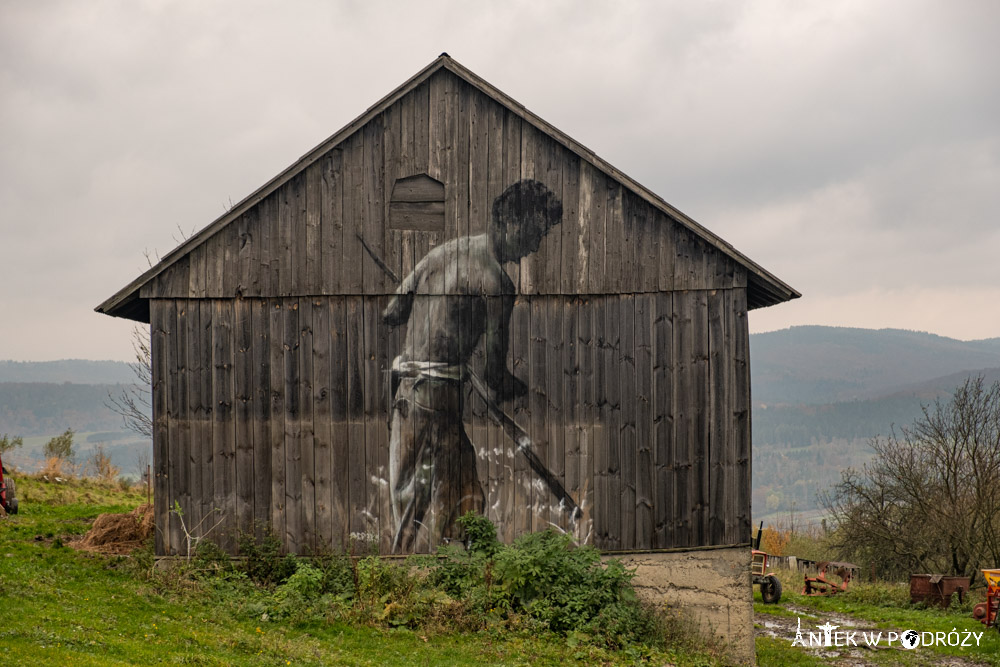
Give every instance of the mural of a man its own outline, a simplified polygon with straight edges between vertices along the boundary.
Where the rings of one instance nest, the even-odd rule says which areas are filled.
[[[526,179],[513,184],[494,200],[487,234],[455,238],[429,251],[403,281],[382,316],[388,326],[408,324],[403,349],[393,362],[393,403],[390,428],[390,490],[395,531],[393,551],[405,553],[422,550],[453,536],[455,519],[470,510],[483,513],[485,498],[476,470],[476,452],[463,427],[463,382],[467,373],[466,364],[483,337],[486,360],[483,378],[497,400],[507,400],[526,393],[526,385],[507,370],[509,322],[514,303],[515,287],[502,265],[536,252],[545,234],[562,219],[562,204],[552,191],[537,181]]]

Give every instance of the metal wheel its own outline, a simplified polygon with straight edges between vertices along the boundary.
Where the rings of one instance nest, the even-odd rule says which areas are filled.
[[[775,604],[780,600],[782,592],[781,582],[773,575],[768,575],[760,585],[761,596],[764,603],[771,604]]]

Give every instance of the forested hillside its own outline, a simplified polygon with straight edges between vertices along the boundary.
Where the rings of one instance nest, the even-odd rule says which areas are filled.
[[[983,375],[989,384],[1000,379],[1000,339],[964,342],[924,333],[895,330],[869,330],[826,327],[796,327],[782,331],[751,335],[751,366],[753,386],[753,508],[756,516],[793,510],[805,512],[818,508],[817,494],[837,482],[844,467],[860,467],[871,458],[870,439],[907,427],[921,415],[922,406],[948,395],[970,375]]]
[[[73,359],[41,362],[0,360],[0,383],[16,382],[21,383],[46,383],[109,384],[132,383],[136,377],[128,363],[117,361],[98,361]]]
[[[876,330],[813,326],[800,326],[773,332],[750,335],[753,387],[753,398],[756,403],[825,404],[845,401],[873,399],[904,390],[912,385],[960,372],[1000,367],[1000,338],[966,342],[926,333],[891,329]]]
[[[89,384],[71,384],[0,382],[0,433],[16,434],[24,437],[54,435],[70,427],[76,431],[116,431],[122,428],[122,420],[120,416],[107,407],[109,392],[120,393],[121,385]]]

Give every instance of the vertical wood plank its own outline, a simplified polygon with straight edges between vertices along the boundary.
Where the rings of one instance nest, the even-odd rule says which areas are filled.
[[[578,350],[580,341],[579,318],[580,300],[567,296],[561,296],[554,299],[559,306],[563,329],[561,358],[558,363],[563,376],[562,386],[563,394],[561,431],[563,435],[565,488],[573,498],[580,498],[582,490],[581,467],[581,433],[580,429],[581,407],[580,367]],[[550,521],[564,529],[568,529],[568,516],[563,512],[552,494],[548,493],[546,497],[546,503],[551,506]]]
[[[562,187],[561,198],[563,206],[563,218],[561,224],[549,234],[559,233],[561,257],[559,271],[555,276],[551,288],[555,291],[565,295],[576,294],[580,282],[586,283],[588,257],[586,216],[589,211],[584,211],[583,206],[589,204],[582,199],[587,189],[581,185],[581,161],[579,157],[567,151],[553,142],[553,156],[562,169]]]
[[[382,146],[384,158],[384,178],[381,179],[383,188],[381,197],[382,211],[382,220],[388,221],[389,217],[388,211],[393,189],[397,179],[414,174],[408,164],[411,160],[408,153],[412,151],[413,134],[412,121],[412,102],[413,98],[412,94],[404,97],[384,112]],[[383,250],[382,259],[397,276],[403,277],[407,274],[402,273],[402,245],[399,238],[403,232],[386,228],[384,234],[385,244]],[[392,291],[394,286],[386,284],[387,291]]]
[[[200,318],[199,341],[198,345],[200,393],[198,412],[199,418],[197,422],[199,431],[198,446],[200,453],[200,471],[201,487],[200,496],[202,513],[200,517],[204,522],[201,526],[202,535],[217,522],[223,510],[215,505],[214,476],[215,446],[213,440],[213,397],[213,301],[206,299],[199,302]]]
[[[516,454],[513,443],[488,415],[484,405],[482,442],[489,454],[487,502],[488,514],[498,528],[501,538],[514,526],[514,496],[513,459]],[[505,188],[504,159],[504,110],[492,101],[480,96],[485,102],[486,147],[487,157],[486,166],[484,200],[479,203],[483,229],[488,230],[492,223],[492,204]],[[523,311],[523,316],[519,315],[519,322],[524,321],[524,338],[518,341],[511,341],[511,352],[516,376],[527,383],[529,379],[531,305],[525,300],[521,300],[515,307]],[[530,433],[531,424],[530,398],[526,397],[517,401],[514,418]],[[508,263],[505,268],[513,267],[514,263]],[[533,389],[529,386],[529,396]]]
[[[520,180],[522,172],[525,167],[522,163],[522,139],[521,132],[522,122],[521,118],[506,110],[503,113],[503,144],[502,148],[503,158],[503,164],[499,190],[491,200],[491,206],[496,196],[503,192],[507,187]],[[506,269],[514,284],[515,290],[518,294],[526,293],[521,284],[520,269],[520,262],[508,263]]]
[[[275,194],[271,194],[263,199],[255,208],[259,212],[258,229],[256,241],[259,266],[257,273],[259,274],[257,295],[265,297],[274,293],[277,283],[273,281],[276,271],[272,264],[273,244],[272,240],[277,228],[277,198]]]
[[[237,295],[246,297],[259,295],[260,254],[259,247],[259,217],[260,211],[259,205],[245,212],[240,218],[240,223],[237,233],[238,248],[235,284],[234,290]]]
[[[221,272],[221,284],[216,287],[218,293],[212,295],[217,298],[231,298],[236,294],[239,265],[240,240],[239,235],[241,227],[245,224],[245,215],[241,215],[221,230],[215,235],[220,238],[221,244],[217,251]]]
[[[657,226],[657,220],[649,204],[632,194],[631,196],[635,200],[632,210],[634,253],[634,260],[636,267],[637,283],[636,287],[637,291],[650,293],[658,290],[660,269],[659,248],[663,230]]]
[[[361,297],[348,297],[346,303],[347,356],[346,354],[347,378],[348,455],[347,461],[349,496],[349,525],[351,536],[363,536],[369,531],[366,516],[368,506],[366,468],[365,417],[365,393],[364,324],[363,320],[364,310]]]
[[[378,435],[384,423],[379,414],[379,395],[381,388],[381,372],[378,361],[378,330],[374,323],[380,318],[377,309],[377,301],[372,297],[364,297],[360,314],[363,320],[363,368],[364,378],[363,401],[363,421],[365,430],[364,453],[364,481],[367,501],[364,510],[365,532],[377,541],[380,535],[378,521],[380,486],[379,465],[379,442]]]
[[[624,248],[623,195],[623,189],[620,184],[612,179],[607,179],[608,189],[608,197],[606,213],[605,236],[605,271],[603,284],[599,286],[602,292],[615,294],[622,292],[622,268]]]
[[[618,290],[632,293],[640,291],[640,268],[636,263],[637,244],[650,241],[643,232],[641,214],[645,207],[631,191],[622,187],[622,211],[621,222],[617,229],[621,241],[619,269],[621,274]]]
[[[734,375],[733,382],[734,400],[733,405],[735,420],[736,455],[738,488],[735,495],[738,499],[737,515],[738,521],[738,543],[748,543],[752,536],[750,495],[752,486],[750,457],[751,429],[751,394],[749,340],[746,293],[745,289],[732,290],[733,306],[730,312],[733,323]]]
[[[176,320],[175,339],[173,343],[172,356],[175,375],[171,383],[171,412],[174,417],[173,426],[171,430],[171,451],[176,454],[170,457],[168,475],[172,492],[167,501],[172,511],[177,503],[184,512],[190,507],[191,475],[190,464],[192,428],[189,408],[190,404],[190,385],[188,379],[188,355],[190,335],[189,300],[179,299],[173,302]],[[179,518],[171,513],[169,520],[169,543],[173,553],[182,554],[182,535]]]
[[[336,294],[341,292],[343,281],[345,259],[343,254],[344,234],[343,192],[344,188],[343,163],[343,149],[338,147],[329,152],[321,161],[320,206],[321,215],[320,230],[322,258],[320,262],[322,274],[320,293],[327,294]]]
[[[622,402],[628,398],[621,395],[621,355],[624,348],[621,333],[620,296],[607,297],[607,305],[604,338],[604,378],[606,396],[602,410],[602,419],[607,435],[607,479],[608,507],[605,513],[604,548],[613,550],[620,549],[622,544],[619,520],[622,504],[622,497],[626,490],[622,477],[621,463],[624,455],[624,445],[622,435]]]
[[[273,533],[287,549],[285,518],[287,514],[286,508],[285,471],[286,467],[285,438],[286,403],[285,390],[285,318],[286,302],[278,297],[269,300],[268,324],[269,328],[270,433],[271,513],[270,525]]]
[[[637,333],[635,329],[636,294],[621,294],[618,299],[620,329],[619,348],[620,385],[619,401],[621,414],[620,461],[621,495],[619,499],[621,510],[621,522],[618,527],[618,535],[612,535],[612,541],[621,548],[649,549],[645,527],[637,524],[637,453],[638,445],[636,437],[637,400],[641,400],[636,391],[636,354]]]
[[[207,529],[219,524],[210,538],[230,554],[235,550],[235,529],[238,525],[236,489],[236,450],[234,414],[233,373],[234,356],[233,347],[233,318],[234,300],[215,299],[208,303],[212,310],[211,330],[212,346],[212,437],[213,461],[212,470],[214,505],[214,513],[208,523]]]
[[[293,553],[303,553],[303,529],[302,520],[303,490],[302,475],[303,469],[302,454],[303,446],[301,397],[300,393],[301,375],[299,352],[301,337],[299,322],[300,302],[292,297],[284,300],[282,327],[283,382],[282,387],[284,398],[284,506],[284,539],[287,549]]]
[[[447,136],[445,124],[445,114],[449,101],[446,87],[451,77],[447,72],[440,71],[428,79],[428,176],[445,183],[444,164],[446,159],[445,152],[447,145]]]
[[[617,434],[612,438],[609,425],[612,408],[609,399],[608,373],[615,360],[609,360],[611,353],[607,340],[607,321],[608,299],[602,295],[593,296],[593,310],[595,361],[593,384],[595,407],[595,429],[593,485],[593,501],[591,509],[592,527],[592,544],[599,549],[607,549],[609,540],[609,514],[613,514],[617,522],[620,498],[611,498],[609,488],[610,450],[612,446],[617,447]]]
[[[545,377],[545,389],[547,400],[546,430],[548,443],[547,454],[548,468],[553,475],[565,488],[567,462],[565,433],[567,422],[564,415],[565,400],[564,385],[567,379],[562,366],[565,361],[564,350],[567,346],[563,328],[563,316],[561,299],[554,296],[546,296],[543,301],[545,305],[544,313],[547,339]],[[532,528],[536,532],[547,528],[550,520],[554,518],[558,521],[558,516],[546,511],[550,496],[547,489],[536,487],[537,492],[533,494],[533,502],[534,506]]]
[[[314,387],[315,383],[314,352],[315,333],[313,327],[314,310],[312,298],[299,298],[298,390],[299,394],[299,437],[301,465],[299,483],[301,487],[300,495],[301,547],[304,552],[316,553],[318,547],[316,517],[316,482],[314,416]]]
[[[331,381],[331,411],[332,415],[331,450],[331,464],[332,508],[334,549],[346,551],[349,547],[349,539],[351,515],[349,467],[350,455],[350,438],[348,401],[350,360],[348,350],[346,299],[338,296],[331,299]]]
[[[696,344],[693,351],[694,381],[694,398],[695,404],[692,444],[695,449],[694,461],[696,468],[695,476],[696,492],[694,499],[692,522],[695,528],[695,545],[703,546],[708,544],[710,470],[709,465],[709,449],[710,445],[709,424],[709,408],[710,402],[709,385],[708,308],[708,290],[694,291],[696,297],[693,315],[693,338]]]
[[[656,278],[659,291],[664,292],[672,291],[675,287],[674,274],[675,250],[673,246],[676,236],[674,229],[677,224],[660,211],[654,211],[654,225],[658,242],[658,273]]]
[[[234,365],[233,369],[234,421],[236,447],[235,458],[236,510],[236,527],[240,534],[252,534],[254,527],[254,489],[257,483],[254,473],[254,455],[255,447],[253,421],[254,386],[253,375],[254,371],[252,315],[253,301],[238,297],[233,303],[234,313]]]
[[[313,409],[313,428],[315,485],[314,489],[315,505],[316,547],[319,552],[328,551],[334,549],[333,522],[333,490],[331,482],[332,468],[332,451],[331,438],[333,430],[333,411],[332,362],[330,353],[332,341],[331,322],[331,300],[327,298],[314,298],[312,303],[313,317],[312,365],[313,385],[312,399]]]
[[[545,162],[539,154],[540,150],[537,139],[538,132],[529,123],[521,122],[520,127],[520,172],[515,181],[526,179],[536,179],[536,170],[540,170],[543,177],[545,172]],[[547,251],[546,243],[551,234],[543,241],[538,252],[521,259],[519,263],[519,275],[518,294],[538,294],[538,287],[542,281],[541,267],[538,263],[538,257]],[[536,165],[541,161],[541,166]]]
[[[670,548],[678,545],[675,536],[675,518],[676,480],[675,455],[673,443],[674,426],[673,407],[673,378],[675,371],[673,364],[673,294],[669,292],[658,292],[655,296],[654,310],[652,314],[652,326],[654,347],[652,380],[653,398],[652,408],[654,485],[654,543],[657,548]]]
[[[580,489],[574,498],[584,513],[574,528],[579,543],[592,545],[593,508],[594,500],[594,467],[595,447],[597,443],[595,422],[596,416],[595,368],[597,364],[594,314],[595,306],[593,297],[583,297],[578,300],[577,315],[579,322],[577,353],[577,362],[579,370],[578,383],[578,395],[579,405],[576,424],[579,433],[580,451]]]
[[[367,231],[362,223],[363,208],[365,203],[364,184],[364,142],[362,133],[357,133],[345,141],[344,147],[343,164],[344,181],[343,186],[343,210],[344,230],[342,238],[343,242],[343,267],[342,294],[363,294],[365,286],[363,275],[366,271],[370,272],[380,270],[367,261],[363,261],[367,256],[357,235],[359,231],[363,235]],[[360,271],[358,266],[360,260]]]
[[[391,552],[392,541],[394,537],[391,500],[389,489],[389,436],[388,421],[392,404],[391,389],[391,365],[397,347],[394,343],[392,334],[382,322],[381,314],[388,305],[389,297],[384,295],[372,300],[371,318],[370,323],[375,330],[376,348],[376,399],[374,417],[372,427],[375,433],[376,461],[375,480],[377,484],[378,502],[376,509],[378,520],[379,543],[380,553],[386,554]]]
[[[271,339],[269,319],[269,305],[267,299],[253,299],[250,303],[250,328],[253,336],[252,357],[253,361],[251,394],[252,398],[253,461],[253,530],[257,539],[262,539],[265,529],[270,530],[272,516],[271,503],[271,481],[273,477],[271,467],[272,436],[271,431]]]
[[[655,362],[654,337],[654,319],[656,292],[635,295],[635,315],[634,324],[635,346],[635,398],[636,456],[634,472],[636,493],[635,526],[635,548],[642,549],[657,548],[655,533],[656,525],[654,514],[654,466],[653,403],[655,399],[653,380]]]
[[[551,465],[549,446],[550,438],[548,410],[550,388],[547,382],[549,359],[547,300],[539,296],[526,299],[529,306],[528,366],[527,370],[529,431],[535,453],[541,461]],[[505,535],[507,541],[533,530],[533,475],[523,456],[515,455],[513,469],[514,479],[518,484],[518,495],[516,499],[514,535]],[[514,345],[520,344],[515,340]]]
[[[379,115],[372,119],[363,129],[363,194],[360,223],[363,235],[368,245],[378,257],[386,256],[385,248],[386,232],[385,216],[386,210],[385,201],[383,135],[383,116]],[[369,294],[383,293],[387,289],[393,289],[385,273],[372,262],[365,262],[363,273],[364,293]]]
[[[171,455],[170,446],[171,406],[171,381],[177,377],[170,370],[173,359],[171,347],[175,338],[176,314],[172,301],[152,300],[150,304],[150,331],[153,461],[153,479],[148,481],[154,486],[154,523],[155,527],[154,546],[156,554],[163,555],[170,553],[169,534],[170,461]]]
[[[411,168],[414,173],[429,173],[430,151],[430,122],[431,118],[430,99],[430,82],[424,82],[413,91],[413,128],[414,132],[413,149]]]
[[[469,193],[468,234],[473,235],[486,233],[489,226],[491,202],[488,198],[490,182],[490,158],[491,130],[489,110],[492,104],[484,95],[467,87],[470,96],[468,114],[468,189]]]
[[[729,459],[729,442],[728,413],[729,395],[728,350],[725,345],[726,317],[726,302],[725,291],[713,290],[708,296],[708,310],[709,394],[710,400],[708,407],[709,442],[708,465],[710,477],[709,483],[708,542],[713,545],[725,545],[726,529],[726,490],[728,473],[732,465]]]
[[[674,292],[673,334],[674,386],[672,391],[674,423],[675,495],[674,499],[675,517],[675,541],[677,546],[692,546],[694,542],[694,529],[692,522],[696,492],[696,471],[694,467],[694,436],[696,432],[695,377],[696,370],[693,357],[695,347],[693,315],[694,298],[692,292]]]
[[[207,283],[206,269],[207,259],[205,244],[201,244],[194,247],[189,254],[189,275],[190,283],[188,297],[197,299],[206,297]]]
[[[605,293],[606,253],[606,221],[608,205],[608,183],[603,173],[586,161],[581,161],[581,223],[587,227],[588,254],[586,284],[580,283],[579,291],[593,295]],[[584,188],[586,189],[588,206],[584,209]]]
[[[193,535],[199,536],[202,532],[194,526],[204,526],[205,514],[211,510],[212,496],[210,405],[211,401],[210,384],[205,381],[206,376],[210,377],[209,366],[211,362],[211,339],[205,335],[206,325],[210,325],[210,313],[204,306],[205,300],[198,300],[190,303],[188,369],[189,393],[189,416],[192,427],[191,447],[189,464],[191,472],[190,507],[186,512],[185,521]]]
[[[320,292],[323,277],[322,222],[323,211],[322,188],[324,162],[322,160],[309,166],[305,172],[305,187],[304,200],[305,210],[304,249],[304,278],[300,289],[306,294],[316,294]]]
[[[297,296],[309,292],[307,271],[309,264],[308,256],[310,252],[309,241],[307,193],[307,178],[308,170],[294,176],[290,181],[291,217],[290,221],[291,279],[289,294]]]
[[[603,215],[603,205],[595,209],[593,166],[585,160],[574,157],[576,165],[578,195],[577,212],[574,222],[575,226],[575,271],[565,288],[568,293],[583,294],[593,294],[589,288],[593,229],[596,225],[597,214]]]
[[[285,183],[275,192],[278,198],[278,226],[275,238],[277,242],[276,252],[277,256],[273,258],[278,260],[278,266],[277,295],[284,297],[290,296],[296,292],[295,239],[294,229],[296,208],[296,195],[294,187],[295,179]]]

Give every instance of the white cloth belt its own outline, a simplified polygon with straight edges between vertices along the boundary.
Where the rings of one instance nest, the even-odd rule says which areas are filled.
[[[404,361],[400,357],[396,357],[393,362],[392,370],[401,377],[441,379],[455,381],[462,381],[466,374],[466,368],[464,364],[450,364],[446,362],[416,361]]]

